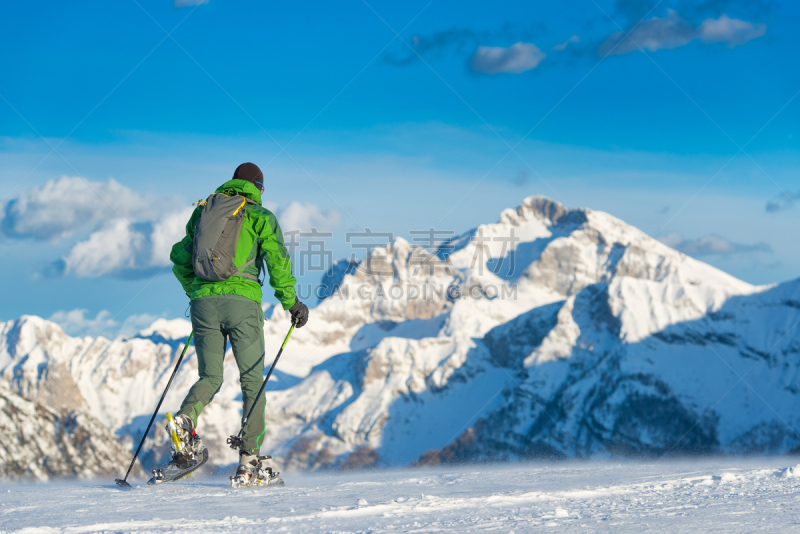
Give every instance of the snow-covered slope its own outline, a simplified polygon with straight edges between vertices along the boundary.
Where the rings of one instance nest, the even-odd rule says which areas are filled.
[[[620,533],[704,532],[722,534],[796,532],[800,507],[800,466],[790,467],[797,459],[779,458],[726,459],[706,458],[701,461],[639,462],[585,462],[492,464],[421,469],[341,471],[294,474],[286,478],[286,487],[231,490],[227,478],[200,474],[179,483],[122,493],[110,479],[88,483],[61,481],[48,484],[46,490],[59,498],[41,499],[42,485],[0,482],[0,532],[24,534],[37,533],[141,533],[166,532],[271,534],[276,533],[368,533],[372,534],[419,533],[517,532]]]
[[[800,445],[800,438],[790,427],[800,427],[794,405],[800,398],[796,378],[800,339],[793,328],[800,320],[800,283],[795,281],[772,287],[754,287],[672,249],[606,213],[570,209],[536,195],[501,214],[498,223],[483,225],[429,252],[401,239],[375,250],[360,264],[342,260],[324,278],[326,298],[312,311],[310,323],[294,334],[268,388],[267,432],[263,449],[293,467],[378,464],[385,465],[506,457],[571,456],[680,452],[784,452]],[[191,328],[187,320],[160,321],[131,339],[71,339],[53,324],[32,316],[0,325],[0,375],[22,397],[45,399],[48,406],[83,407],[110,427],[130,449],[138,441]],[[199,431],[209,444],[215,463],[224,464],[237,460],[223,442],[235,430],[242,409],[235,361],[227,354],[223,387],[202,416]],[[174,411],[196,377],[196,360],[191,347],[164,406]],[[287,312],[269,307],[266,322],[267,360],[272,358],[290,325]],[[160,427],[147,449],[166,452]]]

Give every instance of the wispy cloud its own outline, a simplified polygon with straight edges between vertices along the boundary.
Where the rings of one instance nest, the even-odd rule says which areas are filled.
[[[621,55],[644,49],[652,52],[663,49],[672,49],[684,46],[695,40],[699,40],[706,44],[722,43],[732,48],[764,35],[766,31],[766,25],[731,18],[724,14],[716,19],[708,18],[697,27],[683,19],[675,10],[669,9],[665,17],[656,17],[643,21],[626,32],[620,31],[614,32],[600,45],[598,52],[602,55]]]
[[[766,211],[769,213],[773,213],[789,209],[797,206],[800,201],[800,192],[792,193],[783,191],[778,197],[766,203]]]
[[[453,28],[437,32],[429,36],[414,36],[409,44],[413,47],[413,51],[405,47],[400,54],[388,53],[383,58],[383,62],[397,66],[406,66],[416,61],[419,57],[427,54],[440,52],[448,48],[453,48],[458,53],[465,53],[475,47],[480,36],[477,32],[463,28]]]
[[[764,17],[773,12],[778,5],[777,0],[615,0],[614,13],[624,19],[631,26],[638,22],[660,6],[669,6],[693,20],[715,15],[726,12],[735,12],[745,16]]]
[[[629,27],[624,31],[616,31],[599,41],[590,36],[585,44],[576,33],[564,41],[547,47],[555,53],[553,60],[568,62],[595,55],[625,55],[642,49],[652,52],[683,47],[695,40],[707,45],[720,44],[733,48],[765,35],[767,28],[766,24],[734,18],[723,12],[715,18],[705,18],[708,14],[730,8],[739,13],[762,15],[769,11],[767,3],[759,0],[706,0],[698,3],[686,2],[670,2],[676,9],[667,9],[665,16],[656,16],[643,20],[660,2],[649,0],[617,0],[614,11]],[[456,27],[426,35],[413,36],[409,44],[413,50],[408,50],[408,46],[383,56],[383,62],[397,66],[409,66],[425,55],[442,55],[448,52],[459,56],[470,55],[469,66],[476,72],[493,75],[503,73],[519,74],[536,68],[547,55],[534,42],[540,42],[545,36],[545,28],[529,25],[526,29],[508,24],[496,31],[480,31]],[[510,46],[486,46],[487,42],[514,43]],[[689,14],[688,18],[682,17],[679,13]]]
[[[640,47],[652,51],[656,51],[660,49],[671,49],[683,46],[697,38],[697,29],[678,15],[674,10],[668,10],[666,17],[656,17],[643,21],[627,32],[619,31],[612,33],[606,41],[600,45],[599,51],[601,55],[620,55],[638,51]]]
[[[762,36],[766,33],[766,25],[762,23],[756,24],[742,20],[730,18],[724,14],[717,19],[707,19],[703,21],[699,29],[699,36],[701,41],[705,43],[723,43],[730,48],[743,44],[749,41]]]
[[[564,51],[569,45],[580,43],[580,37],[574,34],[565,41],[552,47],[556,51]]]
[[[518,42],[509,47],[492,47],[480,46],[472,57],[471,64],[473,71],[492,75],[502,73],[516,74],[535,69],[546,56],[537,46],[531,43]]]
[[[767,16],[773,12],[779,7],[779,3],[775,0],[680,0],[675,4],[678,11],[698,17],[713,15],[723,12],[729,12],[733,11],[742,15],[757,17],[763,17]],[[638,0],[622,0],[634,2]],[[655,0],[641,0],[652,2]]]
[[[767,243],[762,241],[754,244],[741,244],[732,242],[716,235],[705,236],[694,240],[686,240],[679,233],[675,232],[657,238],[659,241],[672,248],[690,256],[728,255],[752,253],[772,253],[774,249]]]
[[[73,310],[59,310],[47,319],[56,323],[70,336],[96,336],[101,335],[107,338],[113,338],[119,335],[124,336],[131,336],[150,325],[160,317],[148,313],[130,316],[122,322],[116,321],[111,313],[106,310],[101,310],[93,319],[86,309],[75,309]]]
[[[480,44],[489,42],[498,43],[528,42],[540,39],[545,33],[546,29],[543,24],[527,24],[522,26],[506,23],[502,27],[489,31],[455,27],[425,35],[415,35],[410,41],[407,46],[403,43],[396,52],[390,52],[384,55],[382,59],[385,63],[396,66],[407,66],[413,64],[422,56],[440,57],[446,54],[452,54],[456,56],[472,56]]]

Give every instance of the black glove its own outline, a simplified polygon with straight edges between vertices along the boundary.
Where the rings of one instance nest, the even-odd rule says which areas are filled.
[[[309,317],[309,311],[306,305],[305,305],[297,299],[296,300],[295,304],[291,307],[289,311],[291,315],[292,321],[295,324],[296,328],[300,328],[304,326],[307,322]]]

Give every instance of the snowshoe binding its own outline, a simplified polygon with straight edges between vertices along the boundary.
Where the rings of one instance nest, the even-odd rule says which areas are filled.
[[[188,416],[180,415],[174,418],[167,412],[167,428],[172,444],[172,459],[164,469],[154,469],[152,478],[148,481],[148,485],[157,485],[183,478],[191,478],[191,473],[208,461],[208,451],[194,429],[193,421]]]
[[[266,461],[272,458],[269,456],[257,456],[244,452],[240,454],[240,461],[235,475],[230,477],[232,488],[247,487],[284,486],[284,482],[281,477],[280,473],[265,465]]]

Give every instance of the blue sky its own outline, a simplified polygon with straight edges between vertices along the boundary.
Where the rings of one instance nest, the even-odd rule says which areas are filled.
[[[261,165],[268,180],[265,201],[277,210],[285,224],[333,231],[329,244],[336,257],[349,255],[343,234],[367,227],[408,238],[408,231],[433,227],[459,233],[497,218],[501,210],[537,192],[569,205],[607,211],[682,250],[752,283],[771,283],[796,278],[800,260],[794,233],[800,221],[799,92],[800,12],[796,3],[752,0],[640,1],[505,2],[500,5],[453,1],[309,3],[130,1],[73,5],[17,3],[0,6],[0,71],[0,251],[6,259],[0,266],[6,284],[0,319],[32,314],[56,318],[72,332],[132,330],[157,316],[182,316],[186,300],[164,261],[165,246],[156,235],[174,235],[185,209],[229,177],[237,164],[249,160]],[[116,255],[98,246],[104,242],[120,247]],[[303,276],[305,284],[317,281],[318,272]]]

